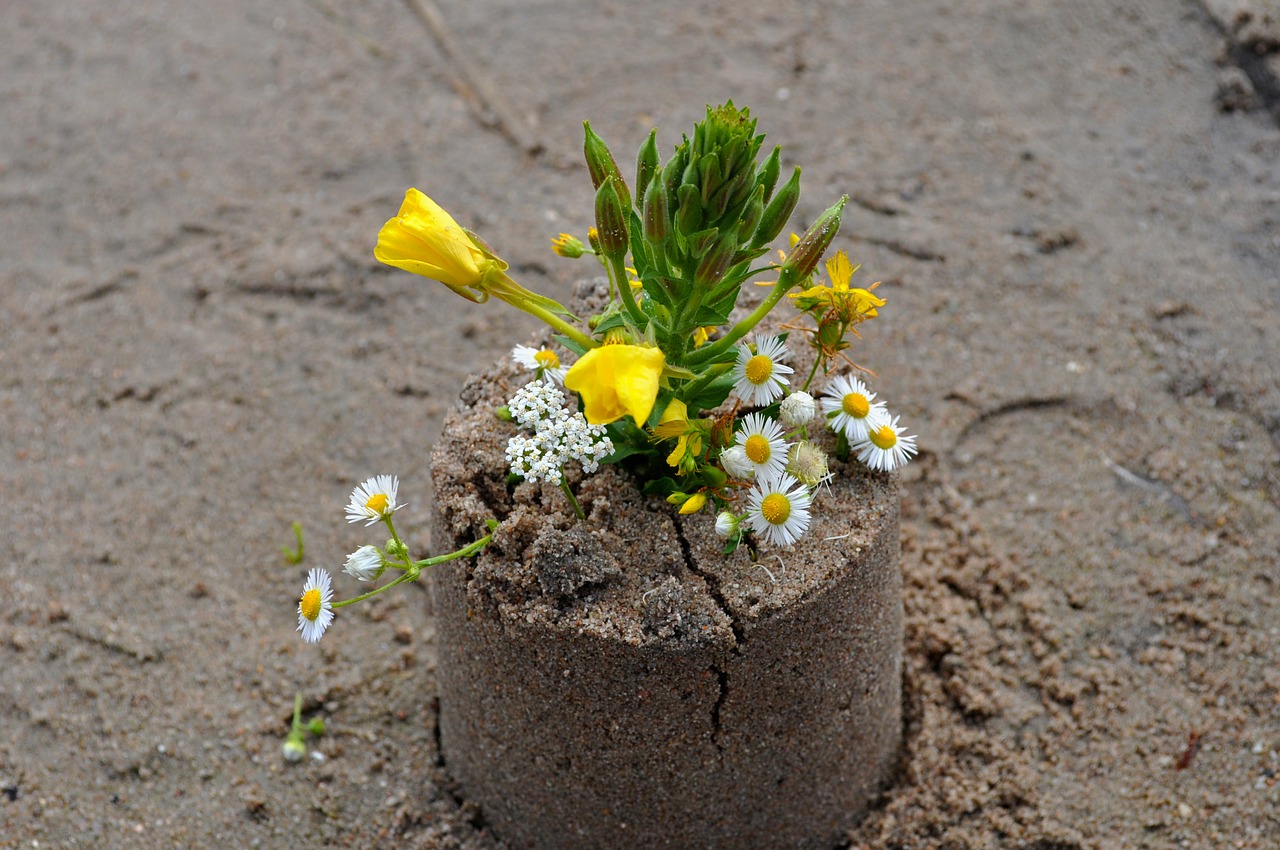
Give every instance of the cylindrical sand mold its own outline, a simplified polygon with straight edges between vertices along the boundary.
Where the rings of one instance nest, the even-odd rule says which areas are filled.
[[[818,495],[810,533],[792,549],[762,549],[754,562],[745,547],[726,557],[710,516],[677,517],[660,499],[640,496],[631,479],[611,468],[574,483],[589,519],[576,523],[558,488],[524,484],[508,492],[501,457],[514,427],[492,415],[526,376],[503,365],[469,383],[433,454],[438,549],[474,539],[487,515],[504,518],[493,543],[478,559],[444,564],[431,575],[437,630],[441,749],[448,773],[465,799],[476,802],[491,830],[510,848],[835,848],[890,778],[900,751],[902,622],[897,482],[890,476],[839,463],[830,490]]]

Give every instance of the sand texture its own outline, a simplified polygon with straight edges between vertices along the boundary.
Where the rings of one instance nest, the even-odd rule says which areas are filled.
[[[407,0],[0,2],[0,714],[0,848],[330,847],[498,850],[481,811],[455,796],[439,763],[436,737],[437,641],[424,587],[343,610],[319,647],[298,640],[294,610],[307,568],[339,569],[348,552],[384,538],[342,520],[350,488],[372,474],[400,475],[404,536],[417,554],[433,553],[430,453],[465,382],[538,328],[500,303],[479,305],[373,260],[374,235],[412,185],[428,192],[499,251],[520,283],[566,301],[590,265],[553,256],[549,239],[592,224],[592,189],[580,156],[583,118],[613,146],[625,175],[651,126],[665,155],[710,102],[749,104],[787,166],[804,166],[797,230],[846,192],[851,198],[835,247],[846,249],[888,302],[851,351],[919,439],[922,456],[901,475],[906,756],[896,783],[847,837],[853,849],[1275,848],[1280,845],[1280,72],[1271,3],[1180,0],[805,2],[502,3]],[[313,748],[324,758],[286,766],[279,752],[296,692],[329,729]],[[280,556],[295,520],[306,529],[305,560],[292,566]],[[675,592],[651,613],[653,629],[674,628]],[[578,579],[548,571],[551,592]]]

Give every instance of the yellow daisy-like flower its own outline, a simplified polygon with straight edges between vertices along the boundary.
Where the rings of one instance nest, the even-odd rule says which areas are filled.
[[[507,265],[486,252],[443,208],[419,190],[412,188],[407,191],[398,215],[387,222],[380,231],[374,253],[378,261],[439,281],[463,297],[478,304],[486,299],[484,293],[470,291],[479,288],[486,275],[493,269],[503,270]]]
[[[661,375],[665,366],[665,358],[661,350],[651,347],[621,344],[604,346],[587,351],[565,375],[564,385],[581,396],[585,406],[584,415],[590,424],[607,424],[629,414],[641,428],[647,421],[656,399]]]
[[[580,239],[567,233],[561,233],[552,240],[553,251],[560,256],[570,258],[576,258],[580,257],[587,252],[586,247]]]

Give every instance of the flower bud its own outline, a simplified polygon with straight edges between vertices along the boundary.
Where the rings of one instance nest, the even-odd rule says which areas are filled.
[[[687,515],[699,512],[706,504],[707,496],[703,493],[699,492],[694,494],[684,501],[678,512],[682,515]]]
[[[795,207],[800,195],[800,179],[801,169],[797,166],[791,178],[781,187],[765,208],[752,242],[753,248],[771,243],[781,232]]]
[[[664,181],[659,179],[651,181],[644,191],[644,198],[643,219],[646,238],[654,245],[659,246],[663,244],[669,235],[668,204],[668,193]]]
[[[801,280],[811,275],[839,229],[843,209],[848,200],[847,196],[843,196],[840,200],[821,215],[801,238],[783,264],[783,272],[790,270],[795,280]]]
[[[640,149],[637,156],[637,164],[635,190],[638,198],[642,200],[646,199],[649,186],[657,171],[659,162],[659,156],[656,143],[656,129],[654,129]]]
[[[609,175],[599,186],[596,196],[595,208],[600,252],[611,259],[619,258],[626,253],[628,246],[628,237],[626,208],[616,188],[617,180]]]
[[[694,275],[694,283],[700,287],[709,287],[719,282],[728,268],[731,260],[736,252],[735,239],[723,239],[714,245],[700,260]]]
[[[584,154],[594,188],[599,190],[608,177],[613,177],[615,181],[615,190],[622,202],[623,210],[631,208],[631,195],[624,182],[617,164],[603,139],[593,132],[588,122],[584,121],[585,138],[584,145]]]
[[[286,739],[282,746],[282,755],[285,760],[292,763],[296,763],[301,761],[307,756],[307,746],[300,736],[296,736],[291,733]]]
[[[738,530],[739,518],[729,511],[723,511],[717,517],[715,527],[716,534],[726,539]]]
[[[747,242],[755,232],[763,214],[764,204],[764,194],[763,187],[757,185],[753,191],[744,209],[738,224],[739,242]]]
[[[676,216],[675,223],[677,231],[684,236],[689,236],[699,231],[703,220],[700,195],[696,186],[686,183],[679,186],[677,193],[678,210]]]
[[[793,427],[798,427],[806,425],[813,419],[816,411],[815,401],[811,395],[803,391],[797,391],[787,396],[781,403],[779,414],[781,420],[787,425]]]
[[[763,188],[763,200],[766,204],[771,200],[780,172],[780,161],[781,147],[776,145],[770,156],[760,168],[757,175],[757,184]]]

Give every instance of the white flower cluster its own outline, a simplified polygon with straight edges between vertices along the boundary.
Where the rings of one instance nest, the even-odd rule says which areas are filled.
[[[509,402],[508,409],[519,424],[534,431],[532,435],[519,434],[509,439],[506,454],[512,473],[531,481],[545,481],[558,485],[563,482],[562,468],[567,462],[577,460],[587,474],[596,472],[602,459],[614,451],[614,447],[603,426],[589,424],[580,412],[570,413],[565,407],[565,395],[552,384],[536,380],[521,388]]]

